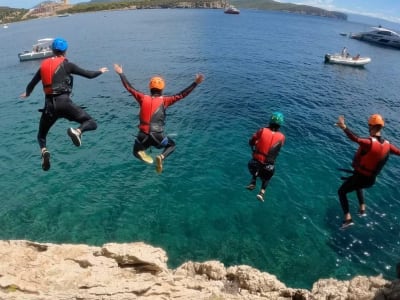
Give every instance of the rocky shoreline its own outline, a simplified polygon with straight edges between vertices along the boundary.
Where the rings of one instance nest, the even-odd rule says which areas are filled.
[[[226,267],[219,261],[195,262],[187,262],[175,269],[168,269],[167,264],[168,257],[164,250],[140,242],[119,244],[109,243],[99,247],[85,245],[40,243],[23,240],[0,241],[0,299],[15,300],[65,300],[78,299],[83,300],[182,299],[232,300],[237,299],[256,300],[260,299],[329,300],[350,299],[359,300],[400,300],[400,280],[388,281],[379,276],[371,277],[358,276],[349,281],[340,281],[333,279],[322,279],[314,283],[312,290],[289,288],[274,276],[245,265]]]

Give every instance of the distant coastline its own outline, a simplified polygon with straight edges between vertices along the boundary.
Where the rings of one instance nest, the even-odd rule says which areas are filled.
[[[110,10],[123,9],[143,9],[166,8],[198,8],[221,9],[225,8],[228,4],[232,4],[239,8],[281,11],[285,12],[316,16],[326,17],[347,20],[347,15],[343,13],[333,11],[329,11],[311,6],[282,3],[270,0],[261,2],[258,0],[234,0],[230,2],[223,0],[210,1],[212,0],[190,1],[162,0],[154,0],[146,1],[142,0],[113,2],[111,1],[104,1],[100,2],[92,0],[91,2],[72,5],[66,5],[48,1],[40,3],[33,9],[21,9],[6,7],[0,7],[0,23],[5,24],[19,21],[52,16],[89,12]]]

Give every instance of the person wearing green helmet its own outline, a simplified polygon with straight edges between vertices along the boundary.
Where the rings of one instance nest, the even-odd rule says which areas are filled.
[[[284,121],[284,115],[280,112],[273,112],[270,118],[269,126],[257,130],[252,136],[249,141],[249,144],[253,151],[252,158],[248,163],[248,167],[249,171],[252,176],[250,183],[246,188],[253,191],[256,187],[256,183],[257,177],[261,179],[261,189],[257,195],[257,199],[264,203],[265,190],[270,180],[274,174],[275,168],[275,161],[285,141],[285,136],[279,130]]]

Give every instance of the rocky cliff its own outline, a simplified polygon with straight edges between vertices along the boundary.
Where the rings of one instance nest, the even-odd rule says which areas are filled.
[[[400,300],[400,280],[390,282],[380,277],[356,277],[349,281],[340,281],[332,279],[322,279],[315,283],[311,291],[287,287],[274,276],[245,265],[226,267],[218,261],[196,262],[188,262],[175,269],[167,269],[167,256],[164,250],[142,243],[133,243],[119,244],[111,243],[98,247],[83,245],[38,243],[20,240],[0,241],[0,299],[31,300],[55,300],[88,299],[121,300],[144,299],[195,299],[202,300],[245,299],[254,300],[261,299],[282,300],[286,299],[305,300],[313,299],[322,300],[350,299],[359,300],[369,299],[380,300]]]

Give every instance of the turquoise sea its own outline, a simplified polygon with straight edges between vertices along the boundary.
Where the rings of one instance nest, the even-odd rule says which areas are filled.
[[[390,159],[374,187],[366,191],[367,218],[358,218],[356,195],[350,195],[350,205],[356,225],[345,231],[338,230],[343,218],[337,195],[343,174],[336,169],[349,167],[357,145],[349,141],[334,124],[339,114],[344,114],[349,127],[361,135],[367,135],[367,117],[373,113],[381,113],[386,119],[385,137],[400,146],[399,102],[400,52],[349,39],[339,34],[367,30],[369,25],[318,17],[250,10],[244,10],[237,16],[223,14],[222,10],[155,9],[105,12],[72,15],[66,18],[50,18],[10,24],[8,29],[0,29],[0,123],[0,173],[0,239],[27,239],[41,242],[102,244],[109,242],[128,242],[143,241],[167,250],[171,269],[187,261],[221,260],[226,266],[245,264],[273,274],[290,287],[311,288],[313,282],[321,278],[349,279],[356,275],[383,275],[387,280],[395,277],[394,267],[399,261],[400,233],[400,192],[397,185],[400,175],[400,160],[397,156]],[[52,129],[48,137],[48,147],[52,154],[52,165],[49,172],[43,172],[36,137],[40,114],[36,111],[43,106],[43,94],[39,85],[27,100],[18,98],[38,68],[39,61],[19,63],[17,53],[29,48],[38,38],[61,36],[69,41],[68,59],[92,71],[106,65],[111,71],[93,80],[75,77],[73,98],[76,103],[87,106],[87,110],[98,122],[98,130],[84,134],[82,148],[75,148],[66,133],[67,128],[76,125],[61,119]],[[163,174],[158,175],[153,166],[145,165],[132,156],[132,144],[137,131],[138,105],[125,90],[112,68],[112,63],[120,63],[131,82],[140,90],[147,91],[148,78],[159,73],[166,79],[166,94],[176,93],[191,83],[198,71],[207,78],[190,96],[168,109],[167,131],[177,144],[177,150],[167,159]],[[260,127],[266,125],[270,112],[280,110],[285,114],[286,122],[282,129],[288,139],[277,161],[276,173],[267,190],[265,203],[259,203],[255,193],[244,189],[250,178],[246,165],[251,156],[248,139]],[[324,64],[324,54],[340,51],[345,45],[351,53],[371,56],[372,62],[363,69]]]

